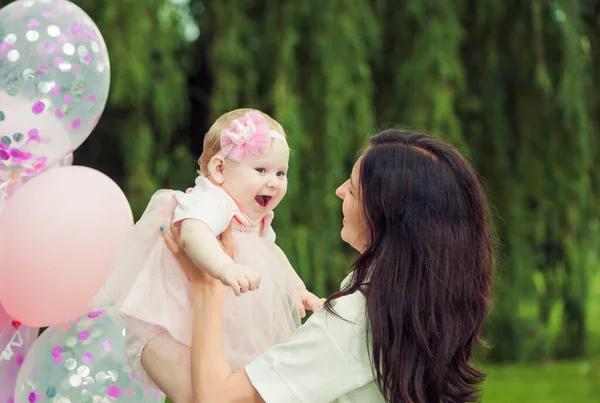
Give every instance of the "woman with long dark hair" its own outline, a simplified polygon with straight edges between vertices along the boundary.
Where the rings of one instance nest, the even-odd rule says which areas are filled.
[[[223,285],[197,272],[177,245],[177,233],[166,240],[187,275],[194,276],[194,332],[192,344],[192,380],[195,402],[222,403],[234,402],[301,403],[355,402],[426,403],[471,402],[479,400],[479,387],[485,376],[471,364],[473,345],[481,343],[480,332],[489,307],[492,284],[492,251],[485,197],[474,170],[455,148],[428,135],[390,129],[371,138],[369,145],[356,162],[349,179],[335,191],[341,199],[344,218],[341,238],[360,253],[340,290],[329,297],[323,309],[316,312],[295,334],[290,341],[270,349],[240,372],[232,373],[227,364],[222,338]]]

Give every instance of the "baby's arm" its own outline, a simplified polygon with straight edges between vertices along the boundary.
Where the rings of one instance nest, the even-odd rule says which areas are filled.
[[[294,283],[302,304],[302,308],[300,311],[302,319],[306,314],[305,310],[315,311],[321,308],[325,300],[325,299],[317,297],[317,296],[307,290],[306,286],[293,267],[285,254],[278,245],[277,246],[274,242],[272,248],[275,253],[287,266],[293,282]]]
[[[207,224],[201,221],[193,219],[184,219],[181,225],[181,244],[186,253],[195,265],[207,272],[211,276],[220,280],[224,285],[232,287],[233,291],[238,295],[247,291],[257,289],[260,284],[260,276],[252,270],[245,266],[237,264],[224,252],[219,242]]]
[[[205,271],[214,278],[220,278],[220,275],[224,268],[234,263],[231,257],[226,254],[221,247],[218,241],[207,224],[201,221],[193,219],[184,219],[181,225],[181,244],[187,254],[194,263]]]

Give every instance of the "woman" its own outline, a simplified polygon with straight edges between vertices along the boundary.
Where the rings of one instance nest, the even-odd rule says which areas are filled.
[[[341,238],[360,253],[340,291],[329,297],[324,308],[315,313],[295,334],[290,341],[270,349],[240,372],[231,373],[226,361],[222,338],[223,286],[211,278],[202,274],[194,276],[194,332],[192,342],[192,378],[195,402],[265,402],[269,403],[386,402],[470,402],[478,400],[478,388],[485,376],[470,364],[473,345],[481,342],[479,336],[489,305],[492,282],[492,253],[485,197],[474,171],[466,160],[451,146],[428,135],[388,129],[370,139],[370,145],[358,159],[348,180],[335,191],[343,201],[342,210],[344,217]],[[178,239],[166,239],[188,277],[198,272],[177,246]]]

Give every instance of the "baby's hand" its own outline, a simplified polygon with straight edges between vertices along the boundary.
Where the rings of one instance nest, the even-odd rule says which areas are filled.
[[[298,290],[298,294],[300,298],[301,302],[300,311],[300,315],[303,319],[306,315],[306,310],[312,311],[316,311],[321,308],[324,303],[327,299],[317,297],[317,296],[305,289],[301,289],[303,290]]]
[[[223,269],[219,275],[219,280],[225,285],[231,287],[237,296],[239,296],[243,293],[257,289],[260,285],[261,279],[260,275],[246,266],[234,263]]]

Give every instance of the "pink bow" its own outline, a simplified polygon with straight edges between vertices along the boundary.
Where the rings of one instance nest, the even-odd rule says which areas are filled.
[[[234,161],[239,162],[246,158],[248,153],[258,156],[266,152],[270,148],[271,138],[269,132],[269,128],[263,115],[257,111],[251,111],[246,113],[243,117],[233,120],[229,128],[222,131],[220,139],[221,151],[224,156]]]

